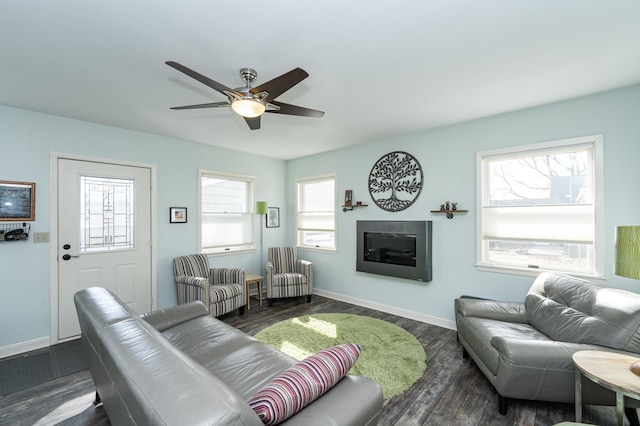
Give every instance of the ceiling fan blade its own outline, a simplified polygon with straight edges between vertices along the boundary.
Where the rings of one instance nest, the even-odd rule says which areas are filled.
[[[268,94],[265,100],[268,101],[276,98],[309,76],[307,72],[300,68],[296,68],[292,70],[258,86],[250,89],[250,93],[255,94],[262,92],[267,92]]]
[[[251,130],[255,130],[260,129],[260,124],[261,120],[260,116],[256,116],[258,117],[247,118],[249,117],[243,117],[247,124]]]
[[[213,103],[209,103],[192,105],[173,107],[169,109],[176,110],[185,110],[192,109],[209,108],[224,107],[228,107],[231,105],[227,102],[217,102]]]
[[[230,92],[234,91],[232,89],[205,76],[185,66],[173,61],[166,61],[165,63],[175,69],[191,77],[226,96],[225,91]]]
[[[278,110],[271,110],[267,109],[265,112],[291,115],[318,118],[323,117],[325,113],[322,111],[315,110],[294,105],[273,101],[268,102],[281,108]]]

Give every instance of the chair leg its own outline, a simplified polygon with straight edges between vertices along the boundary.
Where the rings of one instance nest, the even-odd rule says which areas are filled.
[[[311,303],[311,301],[312,295],[307,295],[307,303]]]
[[[466,349],[466,348],[463,347],[462,352],[462,356],[464,360],[465,358],[465,360],[469,358],[469,354]]]
[[[244,315],[245,311],[245,306],[241,306],[239,309],[239,315]]]
[[[95,399],[93,403],[93,405],[96,407],[103,403],[102,402],[101,398],[97,390],[96,391],[95,395]]]
[[[507,404],[508,398],[505,397],[501,395],[498,395],[499,401],[498,400],[499,406],[499,413],[502,415],[506,415],[507,413]]]

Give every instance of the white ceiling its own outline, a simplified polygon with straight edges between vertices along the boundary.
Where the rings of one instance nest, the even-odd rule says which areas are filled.
[[[323,2],[298,0],[207,0],[16,0],[3,2],[0,12],[0,104],[285,159],[295,158],[352,145],[640,83],[640,1],[636,0],[327,0]],[[262,129],[253,132],[231,109],[169,110],[171,106],[224,101],[224,96],[164,64],[168,60],[179,62],[229,87],[243,86],[238,69],[248,66],[259,71],[255,86],[299,66],[311,75],[276,100],[327,112],[321,119],[269,114],[262,117]]]

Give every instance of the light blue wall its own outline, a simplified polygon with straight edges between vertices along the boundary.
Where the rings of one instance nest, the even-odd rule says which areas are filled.
[[[336,172],[339,204],[346,189],[352,189],[354,201],[360,200],[369,206],[344,213],[338,212],[338,255],[307,252],[303,255],[316,263],[315,285],[318,289],[415,313],[417,317],[428,316],[454,321],[453,300],[463,294],[521,302],[532,280],[528,277],[477,271],[474,265],[476,258],[476,151],[597,134],[604,135],[605,261],[606,285],[640,291],[640,282],[615,276],[613,272],[614,229],[618,225],[640,225],[640,193],[637,186],[640,181],[640,85],[629,88],[431,130],[382,140],[341,150],[287,162],[288,206],[293,212],[295,197],[295,180],[304,177]],[[422,283],[356,272],[356,220],[433,220],[433,282]],[[409,152],[419,160],[425,174],[424,188],[416,203],[405,211],[394,213],[386,212],[374,205],[367,190],[367,179],[372,166],[382,155],[397,150]],[[469,213],[456,215],[452,221],[440,214],[429,213],[447,200],[459,202],[458,209],[468,209]],[[289,238],[293,238],[294,227],[288,229]]]
[[[376,141],[346,149],[285,162],[193,143],[0,106],[0,180],[37,182],[37,214],[31,232],[50,232],[50,152],[57,152],[152,164],[157,166],[157,230],[158,304],[160,308],[176,304],[170,262],[176,255],[198,251],[198,229],[194,214],[197,209],[197,169],[202,168],[255,175],[257,179],[256,197],[281,208],[281,227],[265,229],[265,247],[294,241],[295,182],[298,178],[334,173],[338,176],[339,205],[346,189],[353,189],[355,201],[361,200],[370,206],[349,212],[338,211],[338,254],[304,252],[304,256],[316,264],[315,284],[320,291],[445,321],[453,321],[453,299],[463,294],[511,300],[522,300],[532,278],[478,271],[475,267],[476,203],[475,153],[480,150],[596,134],[604,134],[606,266],[607,285],[633,290],[640,288],[640,282],[613,276],[613,238],[616,225],[640,224],[640,199],[637,188],[640,177],[640,168],[635,164],[640,152],[640,85],[629,88],[433,130]],[[0,243],[0,349],[48,336],[50,332],[50,244],[34,244],[31,237],[28,242]],[[427,284],[355,272],[355,221],[370,220],[433,220],[433,255],[434,279]],[[395,150],[407,151],[418,158],[425,173],[425,186],[416,203],[404,212],[392,213],[383,211],[372,203],[367,190],[367,178],[373,163],[384,154]],[[237,265],[258,272],[258,253],[243,255],[214,257],[212,263],[223,266]],[[471,210],[448,221],[443,215],[428,213],[446,200],[457,201],[460,208]],[[167,219],[169,206],[189,207],[189,224],[170,225]]]
[[[177,304],[170,261],[173,257],[198,251],[197,189],[199,168],[247,174],[256,176],[256,198],[262,200],[268,200],[272,206],[284,206],[285,162],[229,150],[43,114],[0,106],[0,180],[36,182],[36,221],[32,223],[31,232],[50,232],[54,224],[50,222],[50,153],[55,152],[156,165],[157,174],[157,229],[158,308]],[[35,244],[31,236],[27,242],[0,242],[0,348],[50,336],[50,244],[44,243]],[[212,264],[220,266],[240,266],[257,273],[259,266],[259,252],[242,255],[212,257]],[[170,206],[188,207],[189,218],[188,224],[168,224]],[[285,236],[285,227],[265,230],[265,246],[283,243]]]

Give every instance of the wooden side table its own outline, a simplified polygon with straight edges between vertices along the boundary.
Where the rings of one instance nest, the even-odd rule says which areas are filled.
[[[245,287],[247,310],[250,310],[250,285],[255,283],[258,291],[259,301],[259,305],[262,306],[262,286],[263,276],[258,275],[249,273],[245,275],[246,277]]]
[[[616,393],[616,413],[618,425],[623,425],[624,419],[624,396],[640,400],[640,377],[631,372],[629,368],[632,363],[640,360],[639,358],[612,352],[587,350],[574,353],[573,360],[576,368],[575,373],[575,410],[576,422],[582,422],[582,399],[581,374],[592,381]]]

